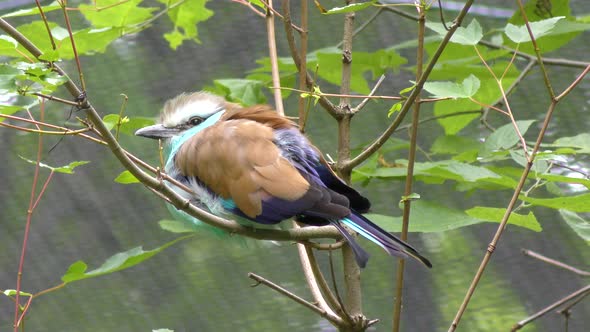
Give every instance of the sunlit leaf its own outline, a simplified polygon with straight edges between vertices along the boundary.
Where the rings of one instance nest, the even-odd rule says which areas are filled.
[[[11,53],[17,48],[18,44],[16,40],[11,37],[3,35],[0,35],[0,54]]]
[[[23,109],[23,107],[15,105],[6,105],[0,104],[0,114],[12,115],[13,114]],[[4,118],[0,116],[0,122],[1,122],[6,118]]]
[[[563,197],[549,198],[537,198],[529,197],[522,195],[519,198],[524,201],[533,205],[547,207],[555,209],[563,209],[568,210],[574,212],[590,212],[590,194],[582,194],[580,195]]]
[[[572,147],[580,150],[576,150],[577,153],[590,153],[590,133],[583,133],[578,135],[569,137],[563,137],[559,138],[549,145],[553,147]]]
[[[536,39],[548,34],[554,27],[558,21],[564,18],[564,16],[560,16],[534,22],[530,22],[529,25],[533,34]],[[518,26],[508,23],[505,29],[505,33],[510,39],[516,43],[522,43],[532,41],[526,25]]]
[[[359,11],[370,7],[377,2],[374,0],[372,1],[366,2],[362,2],[351,4],[341,7],[335,7],[321,13],[326,15],[353,12]]]
[[[470,24],[466,27],[458,27],[451,38],[450,42],[459,44],[464,45],[477,45],[483,36],[483,31],[481,26],[477,20],[473,19]],[[436,32],[442,37],[449,33],[441,23],[434,23],[430,22],[426,24],[426,26]]]
[[[476,59],[477,64],[462,63],[455,63],[449,58],[446,63],[436,67],[430,76],[431,80],[462,80],[471,75],[475,75],[479,79],[480,83],[479,90],[470,98],[480,102],[476,103],[467,98],[446,100],[435,103],[434,110],[434,114],[441,117],[437,122],[442,125],[447,135],[454,135],[464,128],[475,119],[481,116],[481,113],[474,112],[474,114],[456,115],[450,116],[453,114],[469,111],[481,111],[482,107],[479,103],[487,104],[494,104],[502,95],[497,82],[486,67],[481,64],[481,60]],[[516,80],[520,73],[518,69],[514,65],[510,66],[508,62],[504,61],[495,61],[491,68],[497,77],[505,75],[501,83],[505,90]],[[455,51],[450,54],[458,59],[465,58],[466,46],[454,44],[449,44]],[[446,54],[448,49],[445,49],[443,56]],[[491,54],[489,58],[494,58]]]
[[[218,93],[226,97],[229,101],[236,102],[249,106],[250,105],[261,104],[266,103],[266,98],[262,90],[264,86],[262,82],[254,80],[240,79],[219,79],[214,81],[215,87]]]
[[[108,45],[120,37],[123,33],[123,29],[118,27],[106,27],[108,28],[93,29],[95,28],[79,30],[74,33],[74,39],[76,43],[76,49],[79,54],[87,54],[104,53]],[[60,56],[64,59],[68,59],[73,58],[74,53],[70,42],[68,41],[63,43],[60,49]]]
[[[475,75],[470,75],[461,82],[460,84],[452,82],[426,82],[424,85],[424,89],[430,93],[436,98],[468,98],[473,96],[478,90],[480,86],[480,81]]]
[[[39,163],[40,167],[49,169],[55,172],[66,174],[74,174],[74,170],[76,167],[84,165],[90,163],[90,161],[74,161],[69,164],[64,166],[58,167],[54,167],[43,163]],[[19,156],[22,159],[31,164],[36,165],[37,165],[37,161],[32,160]]]
[[[486,221],[495,222],[500,222],[502,219],[507,209],[488,207],[477,206],[465,211],[469,216],[482,220]],[[530,212],[526,215],[519,214],[512,211],[509,218],[508,223],[513,225],[518,226],[532,230],[538,232],[542,231],[542,228],[532,212]]]
[[[482,151],[484,155],[500,149],[508,149],[516,145],[516,144],[521,141],[512,123],[509,123],[502,126],[492,133],[486,140]],[[520,133],[524,136],[527,131],[532,123],[534,123],[534,120],[523,120],[519,121],[516,121],[517,126],[519,129]]]
[[[193,236],[193,234],[181,237],[167,243],[153,250],[144,251],[141,247],[137,247],[130,250],[113,255],[109,258],[98,268],[87,272],[87,265],[85,262],[81,261],[76,262],[71,265],[61,279],[65,283],[69,283],[75,281],[96,277],[129,268],[142,262],[152,257],[168,247],[182,240]]]
[[[578,235],[588,244],[590,244],[590,222],[577,214],[571,211],[564,209],[560,209],[559,212],[562,217],[566,222],[574,231]]]
[[[193,223],[189,223],[179,220],[162,220],[158,222],[158,223],[161,228],[167,231],[174,233],[193,233],[199,231],[199,228]]]
[[[388,117],[390,117],[395,113],[400,111],[403,105],[404,104],[400,101],[392,105],[388,112]]]
[[[166,329],[155,329],[157,330],[152,330],[152,332],[174,332],[174,330]]]
[[[127,170],[125,171],[124,171],[117,176],[114,181],[118,183],[125,184],[137,183],[141,182],[132,174]]]
[[[153,12],[158,9],[154,7],[145,8],[137,6],[144,0],[119,1],[121,0],[97,0],[93,5],[81,4],[79,7],[80,11],[85,17],[95,28],[110,27],[121,27],[130,26],[141,23],[151,18]]]
[[[198,43],[200,43],[198,36],[197,24],[207,20],[213,15],[213,12],[205,7],[206,3],[210,0],[157,0],[169,6],[168,15],[174,25],[173,31],[169,32],[164,35],[165,39],[169,42],[171,48],[175,49],[179,46],[186,40],[192,40]]]
[[[22,71],[8,64],[0,64],[0,95],[16,95],[18,87],[16,83],[17,79],[17,76],[21,75]]]
[[[152,125],[156,122],[153,118],[143,117],[132,117],[130,118],[125,116],[119,121],[119,114],[108,114],[103,117],[103,121],[108,129],[111,130],[117,126],[120,121],[120,132],[129,135],[133,136],[136,130],[148,126]]]
[[[2,292],[5,296],[12,297],[16,296],[17,292],[15,289],[7,289]],[[29,297],[33,296],[33,294],[26,292],[20,291],[19,294],[21,296],[25,296]]]

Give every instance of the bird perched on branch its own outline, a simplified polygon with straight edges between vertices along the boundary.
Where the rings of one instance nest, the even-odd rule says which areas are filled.
[[[270,106],[262,105],[244,107],[228,102],[224,98],[205,92],[198,92],[189,94],[182,94],[166,102],[158,124],[139,129],[135,135],[151,138],[168,140],[168,154],[165,170],[168,175],[191,188],[194,193],[189,197],[193,203],[223,217],[249,220],[259,224],[273,225],[290,218],[309,225],[334,225],[352,247],[358,266],[365,267],[369,255],[356,242],[349,229],[377,244],[391,255],[404,258],[411,256],[431,268],[431,263],[408,244],[382,229],[360,214],[367,211],[371,205],[368,200],[346,184],[334,174],[319,152],[299,130],[293,122],[277,114]],[[184,196],[189,195],[178,187],[174,189]]]

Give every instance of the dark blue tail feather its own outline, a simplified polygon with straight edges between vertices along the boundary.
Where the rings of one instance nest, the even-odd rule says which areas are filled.
[[[403,258],[412,257],[418,260],[431,269],[432,264],[415,249],[411,246],[390,233],[386,231],[363,216],[354,212],[339,221],[364,237],[378,245],[391,255]],[[341,224],[340,227],[336,226],[343,235],[348,240],[352,247],[359,262],[359,266],[364,267],[361,263],[366,265],[366,260],[368,256],[364,250],[357,255],[358,248],[356,251],[354,246],[361,247],[353,241],[349,239],[350,235],[343,231]]]

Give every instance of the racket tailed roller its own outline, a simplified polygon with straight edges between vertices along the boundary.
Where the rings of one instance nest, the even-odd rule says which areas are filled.
[[[335,175],[320,153],[289,119],[280,116],[268,105],[244,107],[228,102],[224,98],[205,92],[182,94],[166,102],[158,124],[139,129],[135,135],[151,138],[168,140],[165,170],[167,174],[192,189],[193,195],[173,186],[178,193],[190,199],[192,203],[222,217],[249,220],[260,224],[273,225],[292,218],[302,223],[312,225],[334,225],[352,247],[358,266],[365,267],[369,254],[358,245],[350,231],[354,231],[383,248],[389,255],[405,258],[411,256],[431,268],[431,263],[411,246],[373,223],[361,214],[370,208],[370,202]]]

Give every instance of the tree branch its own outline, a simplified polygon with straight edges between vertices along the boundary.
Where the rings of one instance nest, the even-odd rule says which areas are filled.
[[[441,42],[424,71],[408,98],[403,105],[400,111],[390,126],[369,146],[358,155],[342,166],[347,170],[351,170],[367,159],[385,143],[400,124],[418,96],[435,65],[452,36],[462,22],[473,2],[473,0],[468,0],[461,11],[455,19],[453,24]]]
[[[260,229],[244,226],[232,220],[221,218],[196,207],[156,178],[150,176],[139,168],[136,163],[131,160],[102,121],[96,110],[77,86],[58,65],[53,64],[53,69],[59,74],[69,79],[64,85],[71,95],[77,98],[81,98],[80,104],[82,109],[86,110],[87,116],[121,164],[143,184],[158,191],[168,198],[173,206],[204,222],[233,234],[237,234],[257,239],[262,239],[284,241],[292,241],[307,240],[315,238],[333,238],[337,239],[341,237],[335,228],[330,226],[316,227],[312,226],[299,229],[282,230]],[[24,47],[34,56],[38,59],[42,52],[22,34],[6,21],[0,17],[0,28]]]

